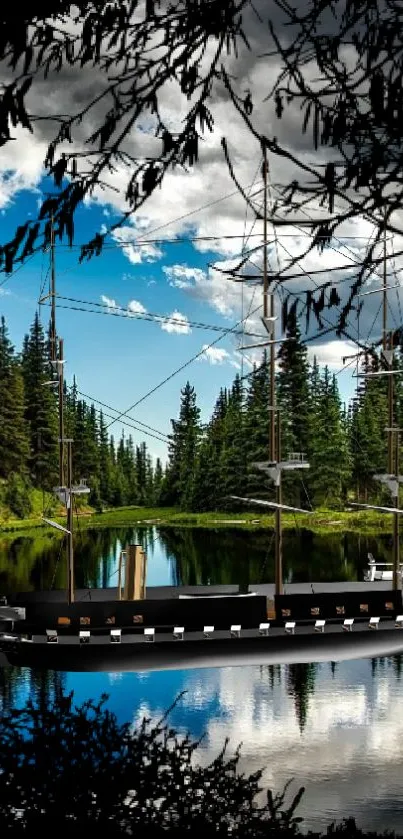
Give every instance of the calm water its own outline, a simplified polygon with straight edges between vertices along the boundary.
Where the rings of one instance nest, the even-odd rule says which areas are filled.
[[[172,713],[170,724],[197,737],[205,731],[206,737],[198,755],[199,762],[207,762],[219,753],[226,735],[230,737],[230,750],[242,742],[240,770],[249,772],[265,767],[264,782],[277,792],[291,776],[295,779],[292,791],[303,785],[307,788],[298,813],[305,818],[304,828],[318,829],[353,814],[362,828],[403,830],[403,723],[402,656],[389,659],[279,667],[232,668],[143,674],[45,674],[18,668],[0,671],[0,696],[6,706],[23,703],[28,696],[51,692],[58,686],[74,691],[77,702],[109,693],[109,706],[121,720],[140,721],[145,714],[156,721],[182,690],[188,691]],[[141,542],[148,552],[147,584],[264,582],[273,580],[273,561],[266,534],[248,534],[242,531],[174,531],[149,528],[84,532],[77,546],[77,585],[116,585],[117,559],[122,546],[129,541]],[[362,579],[368,550],[380,559],[389,555],[388,540],[380,541],[351,535],[320,537],[305,533],[284,536],[285,575],[288,580]],[[64,553],[59,557],[61,541],[54,535],[33,539],[25,537],[0,541],[0,591],[14,590],[64,585]]]

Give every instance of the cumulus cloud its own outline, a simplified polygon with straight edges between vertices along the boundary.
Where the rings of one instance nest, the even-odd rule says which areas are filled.
[[[319,366],[326,366],[333,371],[340,370],[343,366],[343,359],[356,353],[357,349],[356,345],[351,342],[339,340],[335,340],[320,344],[314,343],[308,347],[308,359],[312,362],[315,356]]]
[[[154,263],[163,256],[162,247],[153,240],[195,236],[194,246],[199,252],[218,255],[219,261],[205,270],[187,265],[165,266],[165,275],[171,285],[210,307],[229,321],[235,322],[249,313],[244,330],[261,333],[261,289],[235,283],[219,270],[234,267],[245,249],[262,247],[262,222],[256,220],[235,188],[223,159],[221,139],[226,134],[239,181],[259,208],[262,202],[260,162],[260,149],[229,102],[223,88],[216,87],[211,104],[215,125],[213,133],[205,135],[197,165],[185,171],[178,167],[167,174],[162,187],[153,194],[138,214],[113,234],[114,240],[131,264]],[[238,59],[230,58],[226,63],[228,72],[233,71],[239,91],[250,88],[255,102],[253,116],[257,130],[276,136],[307,163],[313,160],[310,133],[301,134],[301,114],[298,107],[286,111],[280,121],[274,116],[272,103],[263,101],[280,66],[275,58],[267,58],[268,32],[252,10],[245,10],[244,22],[252,50],[241,48]],[[304,277],[285,281],[284,287],[296,292],[311,289],[328,278],[337,282],[342,306],[348,297],[353,271],[332,271],[341,264],[355,266],[361,264],[364,249],[372,232],[371,224],[363,219],[345,222],[338,232],[338,238],[321,254],[313,250],[300,264]],[[0,208],[7,206],[20,189],[36,189],[42,174],[42,164],[53,127],[44,122],[37,122],[33,136],[19,127],[13,132],[17,141],[6,144],[0,151]],[[99,69],[65,67],[58,76],[34,84],[29,94],[29,104],[31,112],[46,114],[74,113],[89,96],[96,96],[105,82]],[[270,229],[270,272],[286,269],[289,260],[302,252],[308,245],[307,231],[291,224],[278,229],[277,247]],[[103,190],[96,190],[90,201],[98,203],[106,215],[126,210],[125,195],[129,170],[122,165],[109,177]],[[151,158],[160,152],[160,141],[153,136],[152,124],[142,118],[128,138],[131,154]],[[187,104],[174,83],[165,85],[160,97],[163,114],[173,129],[181,124]],[[274,157],[270,159],[271,183],[274,198],[278,197],[278,188],[294,176],[289,161]],[[367,297],[360,321],[361,338],[368,335],[379,305],[379,296]],[[99,108],[86,124],[80,127],[69,150],[82,147],[87,131],[96,128],[92,121],[100,115]],[[256,0],[256,5],[265,20],[281,13],[267,0]],[[261,269],[261,251],[254,251],[244,270],[257,272]],[[168,331],[186,334],[185,327],[165,321],[160,327]],[[394,316],[400,320],[397,295],[390,292],[390,303]],[[353,338],[358,336],[357,321],[353,312],[348,327]],[[334,323],[339,313],[335,309],[323,311],[328,324]],[[381,334],[381,316],[374,323],[372,341]],[[403,256],[388,265],[399,273],[403,268]],[[367,283],[372,287],[382,283],[374,271]],[[315,157],[316,161],[332,152],[321,148]],[[403,237],[394,237],[394,250],[402,247]],[[392,221],[401,225],[402,213],[397,212]],[[318,327],[313,317],[309,334],[313,335]],[[304,70],[311,78],[316,69],[313,65]],[[309,209],[310,215],[324,212],[313,206]],[[335,352],[327,343],[324,355]],[[281,38],[289,38],[289,31],[283,28]],[[314,345],[318,356],[319,344]]]
[[[129,302],[127,306],[128,312],[134,316],[141,314],[143,314],[147,312],[147,310],[143,305],[142,303],[134,299],[130,301]]]
[[[108,296],[102,294],[101,297],[101,302],[108,307],[108,311],[113,311],[120,307],[114,299],[108,297]]]
[[[151,243],[143,244],[136,244],[137,230],[131,226],[126,225],[113,231],[112,237],[121,249],[131,264],[140,264],[146,262],[154,262],[160,259],[163,255],[162,249]]]
[[[241,365],[234,359],[228,351],[222,348],[214,347],[210,347],[207,345],[203,345],[202,350],[203,354],[199,356],[198,361],[206,361],[212,365],[221,365],[225,363],[229,364],[237,370],[241,369]]]
[[[180,313],[180,312],[176,310],[166,318],[160,318],[160,324],[162,330],[172,334],[190,334],[191,332],[187,316]]]
[[[193,287],[193,283],[204,280],[206,275],[202,269],[195,268],[182,264],[176,264],[172,266],[163,266],[162,269],[167,278],[170,285],[180,289],[189,289]]]

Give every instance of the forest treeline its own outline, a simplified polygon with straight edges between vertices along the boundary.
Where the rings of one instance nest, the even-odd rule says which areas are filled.
[[[388,499],[380,483],[372,476],[387,470],[387,427],[389,423],[387,377],[360,378],[355,398],[347,406],[341,400],[337,376],[327,367],[320,369],[316,359],[309,363],[306,344],[302,340],[296,316],[289,318],[285,340],[277,355],[276,391],[281,420],[281,455],[283,459],[296,452],[304,453],[310,469],[283,473],[283,502],[307,508],[338,506],[353,498],[362,501]],[[265,358],[262,364],[246,377],[236,376],[231,388],[221,390],[209,422],[202,427],[195,391],[188,382],[182,390],[179,418],[172,423],[168,466],[162,488],[162,502],[189,510],[211,510],[228,505],[227,496],[235,495],[274,499],[274,488],[266,476],[252,464],[269,460],[270,420],[270,375]],[[394,376],[394,422],[399,426],[403,403],[401,376]],[[380,357],[369,353],[359,366],[362,373],[374,372],[380,369]],[[393,363],[398,368],[403,367],[400,347]]]
[[[220,391],[210,421],[202,425],[195,390],[189,382],[182,388],[178,417],[172,421],[167,464],[163,466],[160,459],[153,460],[144,442],[135,446],[132,437],[123,433],[119,441],[109,435],[103,413],[79,397],[75,380],[70,388],[65,387],[65,431],[74,441],[74,479],[85,477],[91,489],[90,504],[97,509],[124,505],[176,506],[188,511],[204,511],[229,508],[229,495],[256,496],[269,499],[274,497],[274,489],[264,474],[252,464],[268,459],[270,435],[270,379],[266,358],[262,363],[243,379],[237,374],[231,387]],[[280,410],[282,459],[294,452],[303,452],[310,465],[309,470],[283,473],[283,500],[304,508],[341,505],[351,496],[363,501],[383,499],[382,488],[372,475],[386,470],[388,410],[386,377],[360,379],[356,396],[347,407],[341,400],[337,376],[326,368],[320,369],[316,359],[310,364],[296,317],[288,320],[286,338],[278,353],[276,377],[277,404]],[[49,339],[37,314],[18,354],[12,343],[3,317],[0,327],[0,500],[20,517],[30,514],[30,491],[32,487],[50,490],[58,483],[58,442],[57,395],[49,384],[50,374]],[[398,424],[403,404],[403,390],[396,375],[394,395],[394,417]],[[363,366],[364,371],[371,372],[379,368],[379,358],[368,354]],[[402,354],[398,350],[394,364],[403,368]]]
[[[51,377],[49,336],[45,332],[37,314],[28,333],[24,339],[21,353],[17,354],[9,338],[5,318],[0,320],[0,499],[17,516],[27,516],[31,511],[30,489],[34,487],[50,491],[58,484],[58,419],[57,394],[49,382]],[[75,481],[85,476],[91,489],[89,501],[96,509],[136,504],[153,506],[158,502],[163,475],[162,464],[158,458],[154,465],[145,443],[134,445],[132,437],[123,435],[118,441],[108,434],[103,414],[79,398],[75,379],[71,388],[65,387],[64,413],[65,435],[74,439],[73,477]]]

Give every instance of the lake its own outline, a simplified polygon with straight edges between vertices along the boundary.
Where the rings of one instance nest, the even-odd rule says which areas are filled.
[[[393,658],[307,665],[213,669],[143,674],[43,673],[10,667],[0,672],[0,698],[4,707],[23,703],[29,695],[47,694],[59,688],[74,690],[76,702],[109,693],[108,705],[121,720],[140,721],[145,714],[157,721],[182,690],[187,692],[170,714],[170,723],[180,731],[189,731],[195,738],[206,733],[198,754],[200,762],[206,763],[218,754],[227,735],[230,739],[230,753],[242,742],[240,770],[250,772],[265,767],[264,784],[278,792],[289,778],[294,778],[293,792],[303,785],[307,788],[297,813],[306,820],[301,827],[319,830],[352,814],[361,828],[401,830],[403,823],[403,695],[402,684],[403,656]],[[239,529],[205,530],[143,527],[101,530],[83,530],[76,537],[76,586],[116,586],[118,554],[129,541],[142,544],[148,556],[147,585],[245,583],[271,582],[274,577],[273,547],[270,534]],[[287,581],[362,580],[369,550],[381,561],[390,561],[390,540],[349,534],[325,536],[302,531],[284,533],[284,576]],[[56,587],[65,586],[65,556],[58,533],[28,535],[4,535],[0,540],[0,592]]]

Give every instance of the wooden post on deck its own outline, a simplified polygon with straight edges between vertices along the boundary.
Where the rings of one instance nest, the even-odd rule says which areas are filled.
[[[146,563],[146,557],[141,545],[128,545],[126,552],[126,562],[125,575],[124,600],[140,600],[145,599]]]

